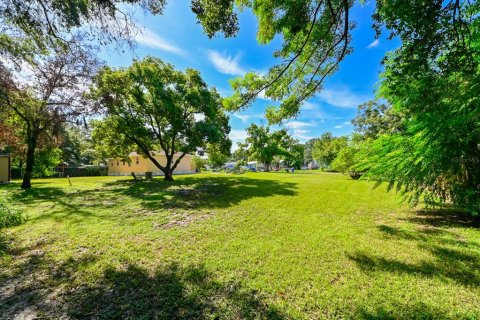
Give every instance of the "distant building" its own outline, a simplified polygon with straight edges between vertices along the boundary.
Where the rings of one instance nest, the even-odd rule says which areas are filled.
[[[133,152],[128,155],[130,162],[122,158],[114,158],[108,160],[108,174],[112,176],[120,176],[129,175],[133,172],[140,175],[146,172],[152,172],[154,176],[164,175],[163,173],[151,160],[135,152]],[[174,174],[188,174],[195,173],[195,165],[192,160],[192,156],[190,154],[186,154],[182,159],[174,171]],[[166,158],[165,154],[162,150],[161,152],[152,152],[153,157],[162,165],[166,165]],[[176,153],[173,158],[173,163],[182,155],[180,153]]]
[[[10,182],[11,180],[11,162],[10,155],[8,154],[0,154],[0,184],[5,184]]]

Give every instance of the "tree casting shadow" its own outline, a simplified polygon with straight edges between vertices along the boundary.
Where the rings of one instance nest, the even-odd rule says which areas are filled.
[[[0,276],[0,318],[5,319],[27,318],[78,319],[285,319],[284,315],[274,307],[265,303],[261,293],[244,287],[238,282],[221,283],[214,276],[202,266],[181,266],[174,263],[157,268],[154,272],[131,263],[125,266],[105,267],[102,276],[90,282],[76,285],[72,280],[81,275],[78,271],[98,261],[98,256],[87,254],[70,258],[60,262],[55,262],[42,253],[41,244],[37,249],[29,248],[17,263],[14,273]]]
[[[121,180],[106,184],[106,186],[111,187],[114,192],[123,196],[129,197],[137,199],[142,199],[142,205],[147,208],[151,209],[168,208],[181,208],[185,209],[198,208],[226,208],[251,198],[277,196],[293,196],[297,194],[296,190],[296,183],[288,182],[281,182],[274,180],[257,179],[244,177],[185,177],[172,182],[167,182],[158,180],[141,182],[128,180]]]
[[[477,243],[470,243],[448,230],[431,228],[425,229],[406,230],[384,225],[377,227],[385,235],[386,239],[399,239],[413,241],[423,250],[428,251],[434,258],[416,263],[405,262],[376,255],[358,252],[348,257],[356,263],[362,271],[369,272],[384,271],[396,273],[403,273],[415,275],[420,275],[429,278],[436,277],[436,278],[453,280],[459,284],[465,286],[480,287],[480,274],[479,270],[480,262],[479,247]]]

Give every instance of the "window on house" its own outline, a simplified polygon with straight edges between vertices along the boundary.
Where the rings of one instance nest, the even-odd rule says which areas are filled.
[[[112,160],[111,165],[112,166],[114,166],[114,162]]]
[[[125,166],[125,161],[122,161],[122,165]]]
[[[119,166],[119,160],[117,160],[117,166]]]
[[[137,156],[136,161],[136,165],[140,164],[139,163],[139,158]]]

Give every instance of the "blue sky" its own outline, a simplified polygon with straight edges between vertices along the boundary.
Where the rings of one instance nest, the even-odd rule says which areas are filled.
[[[147,55],[155,56],[174,65],[179,69],[192,68],[198,69],[209,86],[215,86],[223,96],[227,96],[231,91],[228,80],[251,70],[265,71],[276,62],[271,54],[281,45],[277,39],[268,45],[259,45],[256,40],[257,22],[253,14],[247,10],[239,15],[240,31],[235,38],[225,38],[221,36],[211,39],[204,35],[193,14],[190,10],[190,0],[169,0],[163,16],[145,15],[140,9],[135,15],[139,25],[144,31],[136,37],[138,45],[134,50],[121,53],[113,49],[105,49],[102,53],[102,57],[110,66],[129,66],[134,58],[141,58]],[[399,46],[398,40],[387,40],[384,36],[375,41],[371,17],[375,5],[371,2],[364,5],[355,4],[350,15],[356,26],[352,34],[354,51],[340,65],[339,71],[326,81],[323,92],[304,104],[300,115],[286,124],[291,134],[302,142],[320,136],[323,132],[331,131],[335,136],[349,134],[353,131],[350,121],[356,114],[356,107],[361,103],[374,97],[374,90],[381,68],[381,60],[387,52]],[[252,106],[243,112],[232,114],[230,120],[232,131],[230,136],[235,144],[246,137],[245,128],[253,122],[266,124],[263,114],[266,107],[273,103],[260,97]]]

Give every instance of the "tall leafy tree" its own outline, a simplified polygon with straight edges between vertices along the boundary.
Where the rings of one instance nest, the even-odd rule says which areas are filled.
[[[332,169],[341,172],[345,174],[350,174],[351,178],[357,180],[362,176],[362,172],[356,169],[356,165],[360,162],[359,153],[362,147],[362,144],[365,138],[365,136],[356,133],[349,139],[346,145],[341,148],[336,157],[331,164]]]
[[[221,104],[220,96],[215,89],[210,89],[196,70],[188,69],[182,72],[156,58],[148,57],[140,61],[136,61],[128,68],[117,69],[105,68],[97,76],[93,90],[94,97],[106,114],[106,121],[93,133],[96,137],[100,136],[104,142],[124,155],[134,146],[146,157],[150,159],[164,174],[166,180],[173,180],[173,172],[185,155],[194,151],[199,147],[205,148],[209,144],[216,144],[225,153],[229,152],[231,145],[228,135],[230,129],[227,117]],[[161,147],[166,157],[166,164],[160,164],[151,152]],[[176,153],[180,153],[176,161],[174,157]]]
[[[285,161],[288,167],[294,167],[297,169],[301,169],[301,168],[304,163],[304,152],[305,148],[304,145],[299,143],[298,140],[291,138],[288,149],[288,153],[284,158]]]
[[[477,2],[459,1],[424,1],[395,2],[383,0],[377,2],[376,18],[379,23],[384,25],[402,40],[402,46],[387,57],[379,93],[393,108],[404,116],[405,132],[381,136],[365,152],[364,168],[369,169],[367,175],[374,179],[389,182],[390,186],[406,192],[414,205],[423,198],[430,204],[449,203],[467,210],[476,215],[480,213],[480,129],[479,87],[480,79],[480,7]]]
[[[218,144],[209,144],[206,149],[208,154],[208,162],[212,167],[217,168],[222,167],[228,160],[230,156],[230,150],[226,150],[221,148]]]
[[[98,60],[92,56],[92,48],[83,46],[79,41],[71,40],[67,47],[61,46],[54,47],[52,54],[47,56],[41,55],[36,55],[33,60],[23,64],[21,71],[0,62],[0,107],[10,110],[19,120],[22,124],[24,141],[26,145],[26,165],[22,188],[30,188],[32,175],[35,162],[35,154],[41,140],[51,140],[52,136],[57,136],[62,124],[79,116],[84,115],[89,105],[84,96],[85,89],[98,68],[99,64]]]

